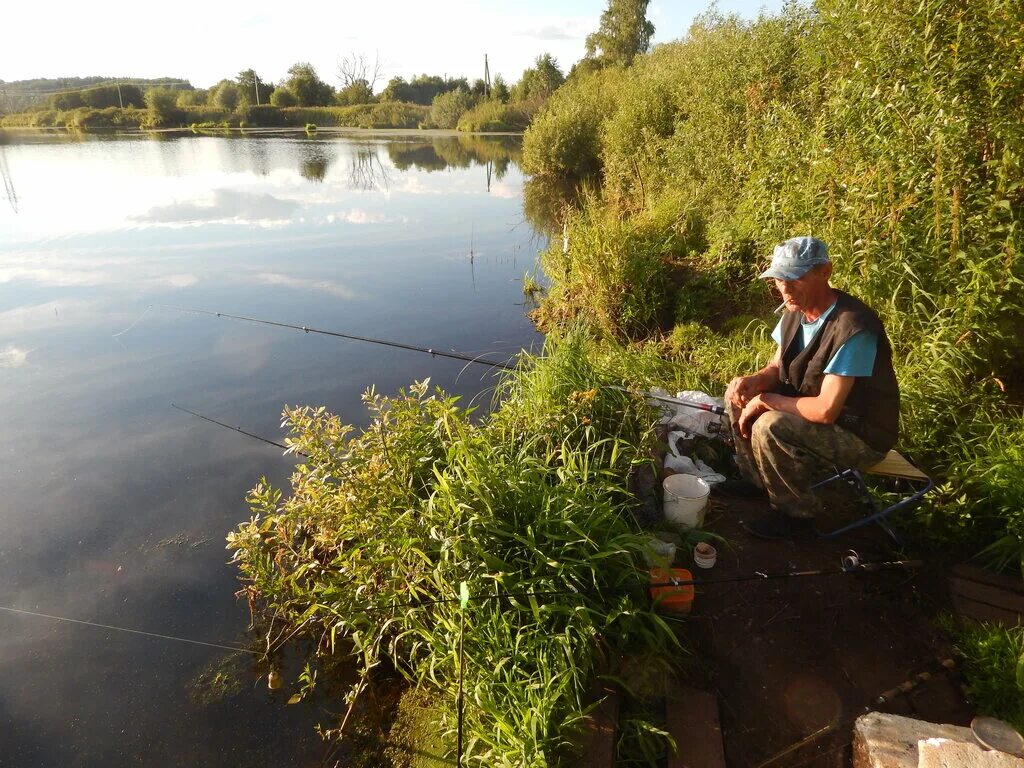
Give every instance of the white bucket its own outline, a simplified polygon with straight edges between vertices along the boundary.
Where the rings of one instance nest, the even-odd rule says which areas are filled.
[[[693,475],[677,474],[665,479],[663,483],[665,519],[683,529],[698,528],[703,524],[710,488],[704,480]]]

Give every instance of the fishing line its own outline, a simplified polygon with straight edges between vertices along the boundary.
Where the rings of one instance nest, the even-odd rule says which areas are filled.
[[[153,307],[153,305],[148,305],[141,315],[125,329],[112,335],[113,338],[117,338],[133,329],[146,315]]]
[[[72,618],[36,612],[4,606],[0,606],[0,611],[60,621],[110,630],[191,644],[256,655],[263,655],[251,649],[240,647],[202,641],[170,635],[133,629]]]

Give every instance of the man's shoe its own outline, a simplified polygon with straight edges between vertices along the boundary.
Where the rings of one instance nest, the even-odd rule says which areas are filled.
[[[789,540],[806,537],[815,531],[813,518],[798,518],[773,510],[771,512],[761,516],[748,523],[743,523],[743,527],[752,535],[758,538],[766,540]]]
[[[722,495],[739,498],[765,498],[767,495],[764,489],[744,479],[728,479],[723,482],[715,484],[712,488],[713,491]]]

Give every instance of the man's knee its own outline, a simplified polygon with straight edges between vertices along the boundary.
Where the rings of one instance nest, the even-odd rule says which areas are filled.
[[[790,440],[799,430],[799,422],[806,421],[798,416],[780,411],[768,411],[756,419],[751,430],[751,440],[755,443],[762,443],[768,440]]]

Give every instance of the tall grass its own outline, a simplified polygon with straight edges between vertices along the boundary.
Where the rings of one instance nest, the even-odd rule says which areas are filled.
[[[1019,460],[1024,371],[1017,349],[1024,313],[1021,211],[1024,200],[1024,133],[1018,128],[1024,76],[1019,66],[1024,5],[1006,0],[819,0],[809,7],[790,5],[780,14],[751,22],[711,14],[699,19],[685,39],[658,47],[631,67],[572,78],[538,115],[525,137],[523,164],[537,179],[589,178],[589,191],[564,219],[570,240],[567,253],[557,239],[543,260],[552,285],[540,313],[552,331],[582,319],[603,336],[670,340],[674,324],[684,325],[673,344],[695,372],[719,387],[742,368],[727,372],[720,361],[745,362],[736,345],[760,345],[762,323],[745,332],[730,325],[729,316],[769,318],[774,301],[756,278],[774,244],[796,234],[814,234],[828,242],[836,264],[835,283],[865,300],[881,314],[891,339],[904,402],[901,444],[941,476],[944,485],[920,515],[918,531],[977,551],[993,541],[1001,563],[1024,561],[1024,466]],[[694,322],[716,331],[711,335],[690,332]],[[686,335],[693,336],[689,352],[677,349]]]
[[[598,386],[609,376],[590,360],[586,341],[578,337],[502,382],[503,406],[491,416],[476,422],[470,411],[424,382],[393,398],[366,393],[371,425],[359,433],[322,409],[287,408],[288,444],[309,457],[293,474],[289,496],[261,482],[249,497],[254,515],[230,539],[256,619],[271,636],[309,639],[311,668],[329,667],[331,659],[350,653],[366,672],[385,661],[448,703],[437,708],[437,727],[450,754],[454,746],[454,712],[462,615],[458,599],[460,582],[466,582],[473,597],[465,614],[466,764],[486,766],[551,765],[571,759],[586,705],[585,692],[595,674],[615,675],[624,656],[643,656],[666,667],[679,652],[674,632],[646,605],[641,558],[644,542],[632,521],[622,479],[634,462],[643,461],[650,415],[642,401]]]

